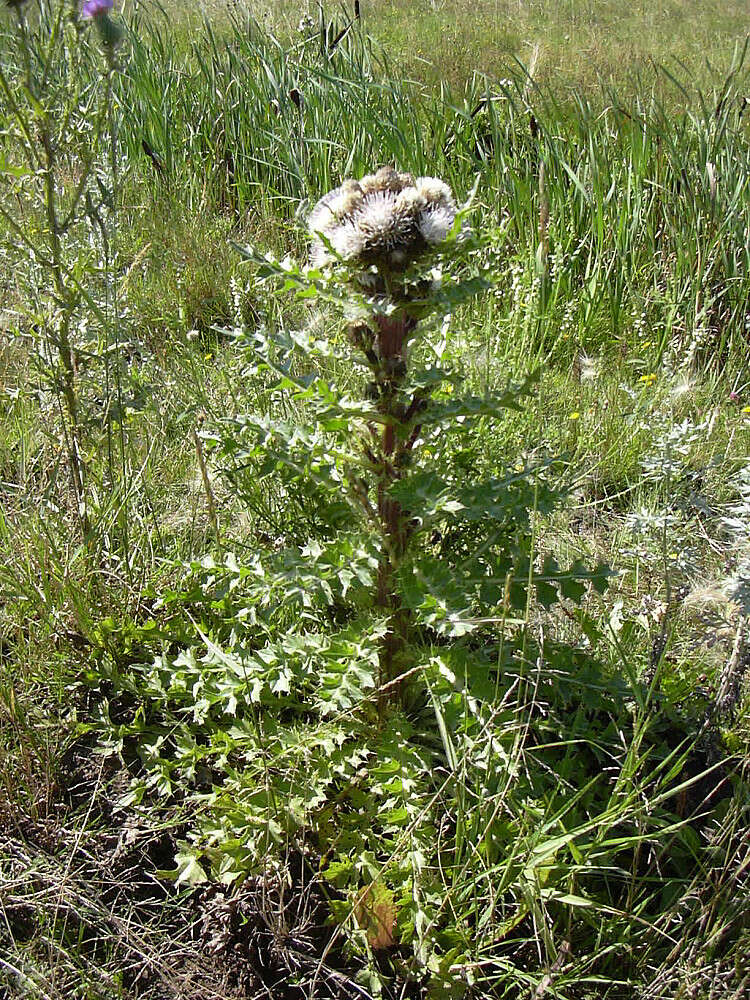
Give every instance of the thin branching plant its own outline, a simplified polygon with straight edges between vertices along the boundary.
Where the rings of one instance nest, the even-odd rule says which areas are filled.
[[[1,134],[0,213],[3,223],[3,260],[15,268],[20,293],[25,297],[17,335],[33,344],[39,372],[57,405],[54,423],[58,425],[72,491],[72,511],[84,543],[94,551],[95,511],[102,508],[101,487],[89,473],[92,423],[90,369],[103,370],[105,399],[100,400],[109,466],[109,489],[118,481],[112,414],[120,394],[120,358],[114,265],[118,169],[113,87],[119,68],[117,53],[123,32],[109,16],[113,0],[91,0],[79,6],[61,2],[35,4],[7,3],[14,45],[0,75],[5,114]],[[124,463],[124,440],[119,437],[120,464]],[[89,21],[99,41],[91,42]]]

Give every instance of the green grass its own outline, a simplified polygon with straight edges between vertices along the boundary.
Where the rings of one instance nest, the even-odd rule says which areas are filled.
[[[514,73],[520,63],[534,69],[534,78],[543,85],[551,84],[560,97],[582,89],[593,94],[610,86],[629,93],[664,88],[664,80],[657,68],[663,66],[692,86],[707,86],[727,71],[735,44],[742,44],[748,32],[747,9],[742,2],[692,4],[684,1],[622,4],[611,0],[568,0],[562,3],[485,0],[471,4],[455,0],[436,0],[417,5],[406,0],[363,1],[360,8],[364,27],[411,78],[437,85],[445,81],[458,90],[478,72],[496,81]],[[298,25],[303,14],[318,20],[320,8],[316,2],[303,7],[286,1],[276,4],[235,5],[282,38],[298,38]],[[205,0],[201,5],[172,0],[164,5],[179,24],[197,25],[204,15],[220,28],[227,23],[229,5],[216,0]],[[324,19],[343,27],[352,16],[353,4],[323,3]]]
[[[701,84],[711,77],[710,66],[720,73],[726,70],[733,45],[747,34],[746,11],[742,4],[705,3],[700,6],[680,2],[623,4],[606,0],[572,0],[560,3],[523,3],[512,0],[485,0],[476,4],[432,4],[422,10],[403,0],[377,6],[370,17],[377,22],[376,33],[392,53],[405,54],[410,73],[437,81],[446,78],[457,85],[477,71],[497,79],[513,69],[517,60],[528,67],[533,63],[535,80],[554,86],[556,93],[613,85],[621,90],[642,91],[659,85],[654,63]]]
[[[13,995],[145,998],[260,994],[257,954],[280,996],[350,995],[379,981],[384,995],[594,998],[745,997],[748,987],[748,779],[747,610],[730,590],[747,558],[750,491],[740,492],[750,446],[747,73],[734,45],[741,38],[743,5],[488,4],[448,5],[363,5],[363,23],[331,54],[293,34],[300,11],[287,5],[254,12],[261,26],[211,7],[212,28],[184,5],[135,11],[117,88],[122,178],[111,281],[101,269],[97,227],[74,227],[65,246],[102,309],[116,287],[120,316],[114,328],[84,309],[75,317],[76,381],[92,531],[84,539],[69,474],[62,400],[45,351],[56,305],[6,229],[3,234],[0,395],[0,985]],[[336,339],[341,322],[328,310],[274,297],[237,245],[305,258],[304,214],[323,192],[384,162],[446,179],[461,199],[478,180],[474,225],[486,229],[496,267],[492,291],[451,317],[447,355],[480,394],[542,366],[541,386],[527,405],[448,454],[454,476],[521,470],[548,455],[561,456],[550,483],[570,492],[554,514],[533,517],[535,552],[610,563],[618,572],[606,594],[546,610],[532,603],[520,627],[490,623],[473,646],[434,641],[408,710],[375,729],[367,702],[326,715],[314,685],[299,702],[265,694],[251,711],[230,665],[260,642],[246,609],[263,603],[251,580],[211,566],[233,552],[242,566],[321,530],[319,494],[247,472],[228,476],[230,462],[208,455],[215,524],[192,433],[225,434],[232,418],[261,406],[303,423],[305,408],[272,394],[224,328],[308,329]],[[29,178],[22,193],[0,186],[0,203],[42,249],[47,238]],[[374,903],[395,909],[402,949],[374,957],[366,942],[378,915],[358,894],[369,883]],[[0,163],[17,163],[19,141],[7,104],[0,100]],[[78,68],[77,109],[98,86],[96,53]],[[240,876],[232,904],[223,889],[189,890],[206,875]],[[61,108],[73,100],[68,67],[61,63],[49,80]],[[329,359],[322,371],[354,393],[360,384],[343,363]],[[741,679],[734,710],[715,706],[730,673]],[[502,667],[489,694],[477,680],[489,657]],[[69,193],[82,160],[73,149],[61,185]],[[228,690],[240,695],[237,719],[219,709]],[[1,34],[4,72],[16,73],[9,38]],[[270,642],[297,627],[280,611]],[[472,543],[443,524],[446,548]],[[144,138],[164,166],[158,175],[142,148]],[[163,875],[177,868],[182,896]]]

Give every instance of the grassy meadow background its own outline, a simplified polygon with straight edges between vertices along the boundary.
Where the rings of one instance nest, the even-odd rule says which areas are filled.
[[[72,369],[87,500],[85,524],[71,486],[63,380],[50,348],[58,306],[43,262],[50,235],[35,179],[13,173],[19,140],[11,108],[23,88],[0,93],[0,996],[59,998],[380,997],[737,998],[750,994],[750,721],[746,672],[750,657],[750,124],[746,2],[362,2],[362,19],[339,39],[352,11],[332,5],[125,2],[114,14],[127,28],[112,86],[116,148],[90,146],[104,60],[84,25],[79,58],[54,61],[47,85],[78,136],[55,162],[61,205],[74,194],[86,157],[97,157],[91,197],[100,207],[63,234],[70,273],[85,292],[72,317]],[[232,568],[324,533],[314,491],[294,493],[280,478],[261,481],[213,443],[255,406],[302,423],[305,413],[270,395],[234,336],[238,329],[307,330],[336,341],[342,323],[326,309],[272,295],[238,247],[306,259],[305,215],[325,191],[385,164],[447,180],[461,202],[477,183],[473,224],[488,234],[493,287],[450,318],[448,357],[478,395],[542,369],[534,397],[448,456],[454,473],[520,474],[555,457],[546,485],[561,503],[531,515],[534,554],[612,566],[609,589],[546,609],[532,601],[507,635],[527,666],[500,670],[506,634],[495,616],[466,655],[495,657],[500,678],[479,731],[419,701],[377,735],[351,710],[336,716],[337,734],[309,708],[275,703],[199,719],[193,692],[207,692],[212,650],[240,645],[249,607]],[[7,80],[23,80],[10,9],[0,8],[0,57]],[[356,394],[356,376],[333,357],[323,374]],[[434,546],[477,544],[446,527]],[[150,669],[157,660],[182,686],[179,691]],[[379,912],[388,914],[387,948],[379,945]],[[331,774],[315,754],[331,747]],[[481,772],[487,746],[499,756]]]

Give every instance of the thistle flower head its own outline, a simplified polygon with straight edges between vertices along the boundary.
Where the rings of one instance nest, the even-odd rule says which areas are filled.
[[[123,29],[109,17],[109,12],[114,8],[114,0],[81,0],[80,7],[81,17],[92,20],[97,30],[101,44],[111,68],[115,66],[115,52],[123,37]]]
[[[449,187],[437,178],[424,177],[415,179],[411,174],[398,172],[392,167],[386,166],[358,181],[350,179],[320,199],[309,217],[309,228],[314,239],[312,261],[315,266],[321,266],[332,259],[328,244],[344,260],[395,270],[401,269],[410,261],[445,239],[453,224],[456,213],[456,205]]]
[[[81,7],[81,15],[85,18],[96,18],[112,10],[114,5],[114,0],[82,0]]]

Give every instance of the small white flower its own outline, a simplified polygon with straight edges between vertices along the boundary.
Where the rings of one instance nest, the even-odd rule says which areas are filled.
[[[330,236],[331,245],[338,254],[345,259],[355,258],[362,250],[364,243],[362,236],[356,225],[349,221],[347,221],[332,230]]]
[[[455,210],[451,210],[446,205],[429,206],[420,216],[419,223],[419,231],[426,242],[432,245],[443,242],[452,228],[455,217]]]
[[[416,180],[416,188],[423,197],[428,201],[436,204],[453,205],[453,196],[447,184],[439,179],[431,177],[423,177]]]

